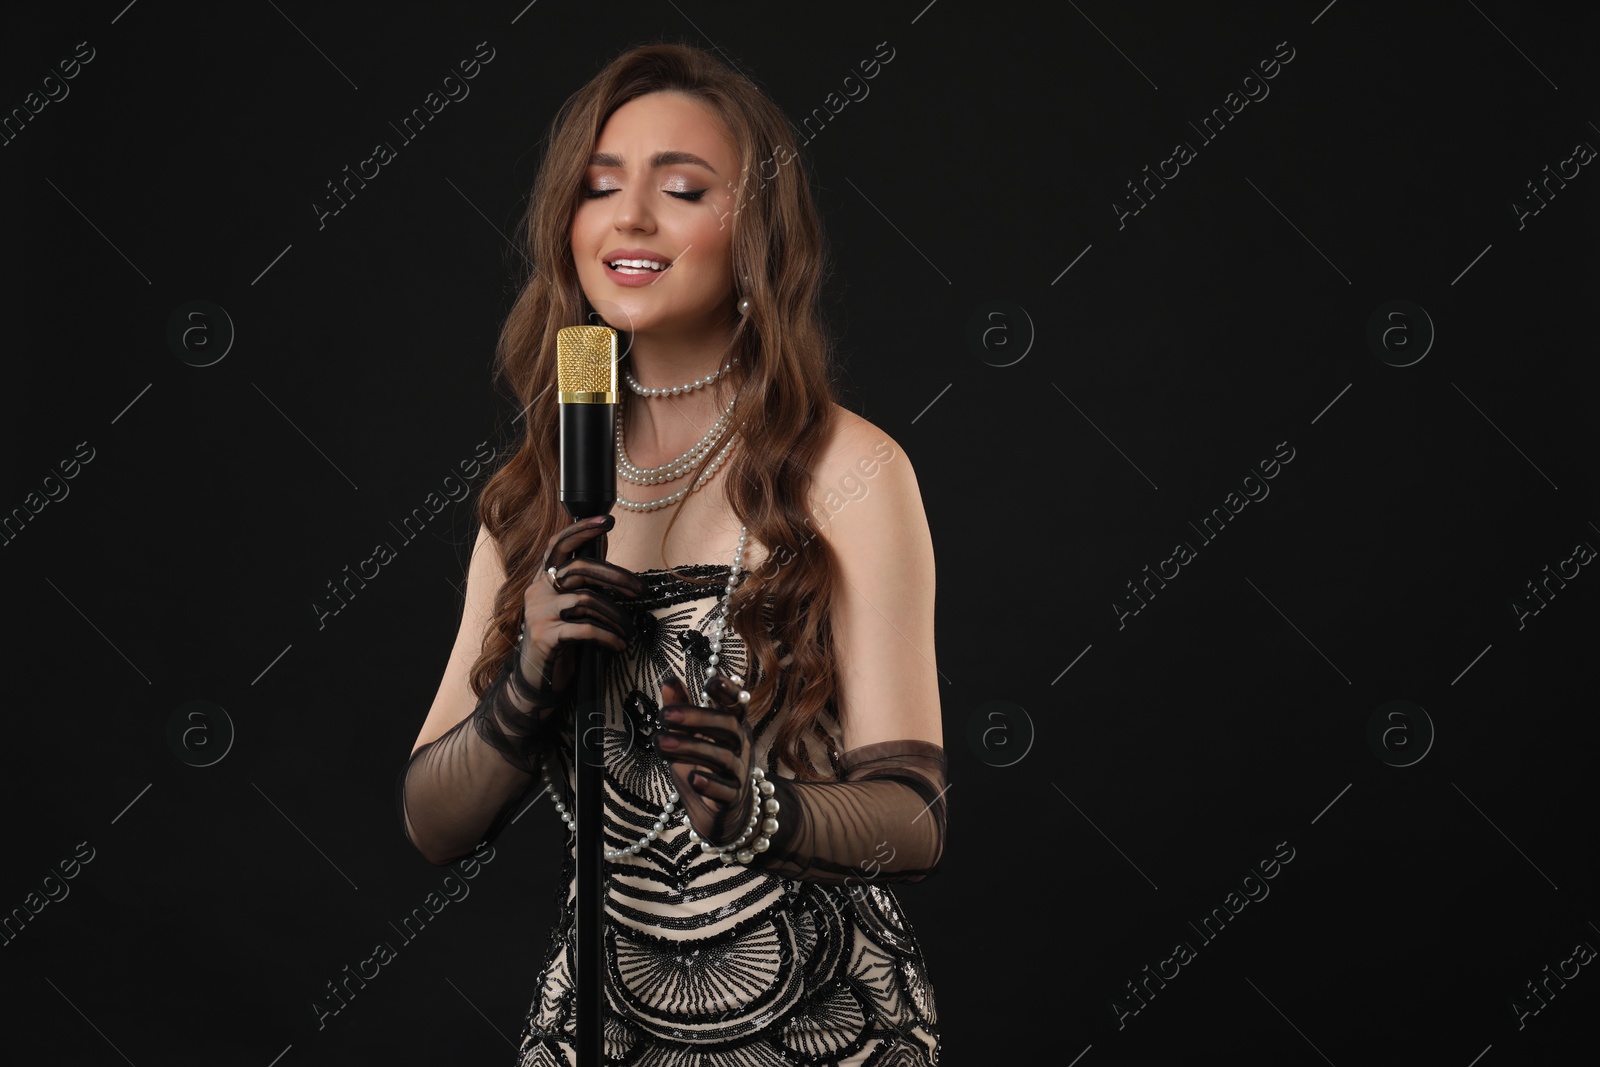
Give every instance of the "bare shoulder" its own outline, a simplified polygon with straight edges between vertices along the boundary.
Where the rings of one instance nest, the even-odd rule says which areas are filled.
[[[819,521],[826,522],[828,516],[841,512],[845,504],[865,498],[873,489],[882,488],[886,495],[902,497],[908,493],[920,499],[914,470],[899,443],[874,423],[847,408],[835,404],[836,423],[830,439],[821,451],[812,472],[814,502],[825,506],[826,514],[818,514]]]

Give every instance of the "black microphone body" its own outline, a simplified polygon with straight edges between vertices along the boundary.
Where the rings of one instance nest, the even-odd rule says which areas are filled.
[[[560,501],[574,521],[610,513],[616,502],[616,471],[614,446],[617,406],[613,403],[561,403],[560,411]]]

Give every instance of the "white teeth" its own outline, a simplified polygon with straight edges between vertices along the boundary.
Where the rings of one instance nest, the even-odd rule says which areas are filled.
[[[664,270],[668,265],[657,261],[640,259],[618,259],[609,263],[613,268],[626,267],[656,271]]]

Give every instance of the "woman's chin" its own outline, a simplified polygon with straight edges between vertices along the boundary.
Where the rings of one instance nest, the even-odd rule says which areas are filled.
[[[697,314],[665,313],[659,309],[603,299],[590,301],[594,311],[590,319],[592,324],[608,326],[628,335],[632,342],[670,339],[677,341],[703,334],[708,341],[716,339],[729,332],[734,316],[730,315],[719,319],[714,310],[704,309]]]
[[[588,301],[595,311],[590,320],[593,324],[606,326],[630,334],[637,331],[639,324],[635,316],[635,309],[617,301],[603,298],[598,300],[591,296]]]

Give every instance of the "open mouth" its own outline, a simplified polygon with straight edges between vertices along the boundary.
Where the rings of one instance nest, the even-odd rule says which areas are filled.
[[[607,266],[621,274],[632,275],[658,274],[670,268],[671,263],[648,259],[619,259],[605,262]]]

